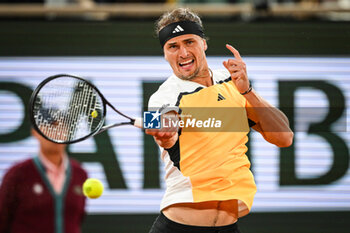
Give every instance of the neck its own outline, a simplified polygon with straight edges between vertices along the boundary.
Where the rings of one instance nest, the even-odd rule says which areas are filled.
[[[191,80],[192,81],[208,87],[213,85],[213,78],[212,80],[213,75],[212,71],[208,68],[203,71],[202,74],[197,75],[196,77]]]

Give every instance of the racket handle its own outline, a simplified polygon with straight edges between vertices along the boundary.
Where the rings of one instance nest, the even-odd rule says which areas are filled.
[[[135,118],[134,124],[133,125],[138,128],[143,128],[143,119],[141,118]]]

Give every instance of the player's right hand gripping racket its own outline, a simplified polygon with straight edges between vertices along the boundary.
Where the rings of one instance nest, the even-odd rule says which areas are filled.
[[[113,105],[109,103],[101,93],[94,85],[80,77],[66,74],[60,74],[49,77],[40,83],[33,93],[30,100],[30,116],[34,129],[38,131],[42,136],[49,140],[54,142],[67,144],[81,141],[91,136],[95,135],[113,127],[124,125],[132,125],[142,129],[142,118],[132,118],[118,111]],[[104,126],[106,111],[106,104],[120,115],[128,119],[127,121]]]

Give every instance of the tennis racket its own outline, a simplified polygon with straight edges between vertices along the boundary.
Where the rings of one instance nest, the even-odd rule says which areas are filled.
[[[102,94],[94,85],[82,78],[76,76],[65,74],[59,74],[49,77],[40,83],[33,93],[30,100],[30,118],[34,129],[40,133],[45,138],[53,142],[67,144],[78,142],[84,140],[89,137],[103,132],[109,128],[125,125],[132,125],[142,129],[142,118],[133,118],[126,115],[115,108]],[[126,121],[104,126],[106,114],[106,104],[120,115],[127,119]]]

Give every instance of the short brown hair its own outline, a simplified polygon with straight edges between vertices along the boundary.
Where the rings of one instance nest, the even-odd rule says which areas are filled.
[[[157,21],[155,25],[155,30],[157,37],[158,35],[160,30],[164,28],[166,26],[172,23],[182,21],[190,21],[198,23],[203,29],[203,25],[201,20],[199,16],[198,15],[187,8],[177,8],[170,12],[167,12],[162,15]]]

